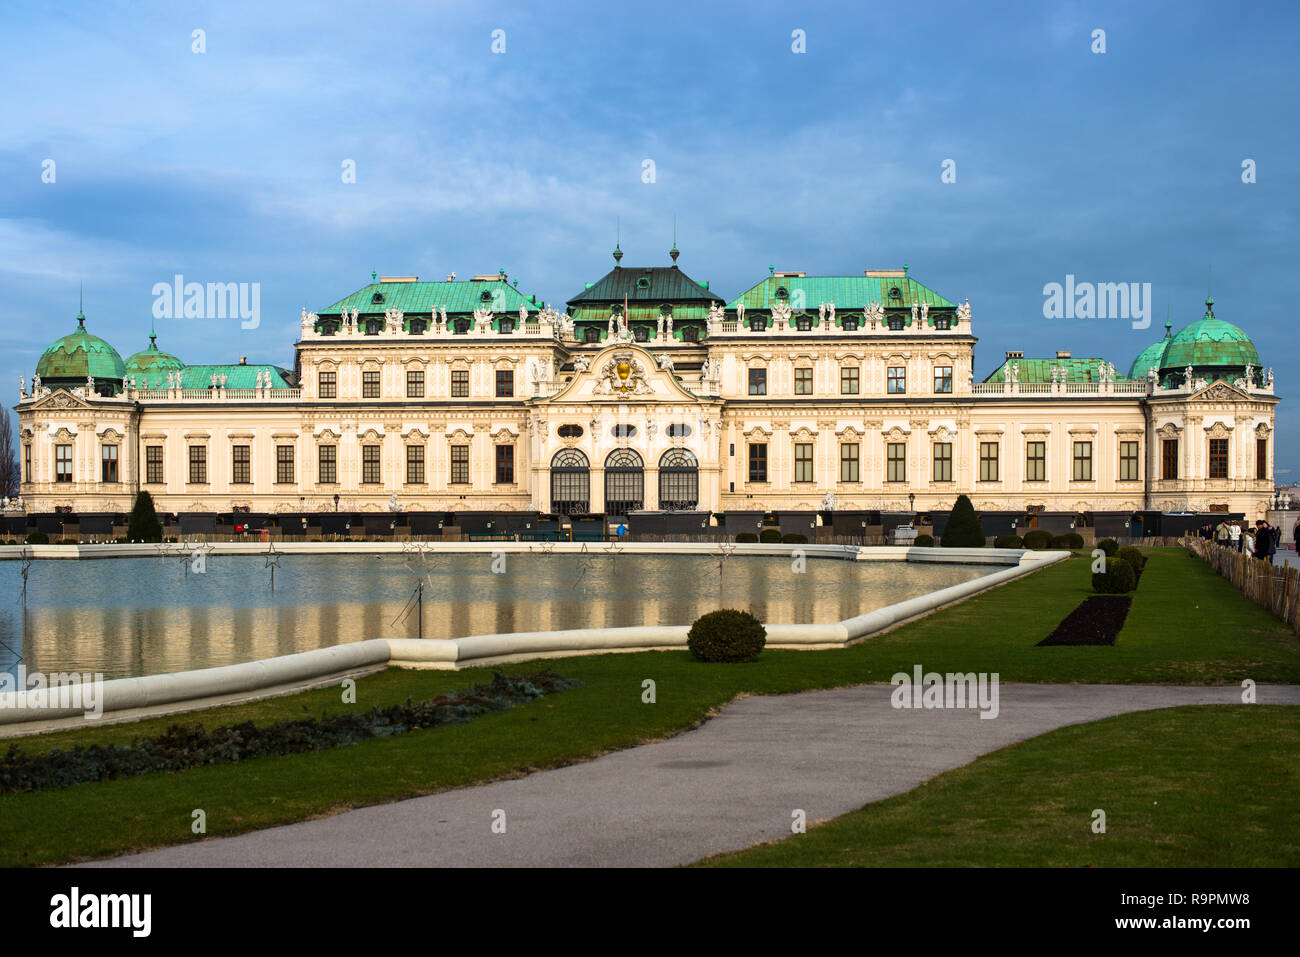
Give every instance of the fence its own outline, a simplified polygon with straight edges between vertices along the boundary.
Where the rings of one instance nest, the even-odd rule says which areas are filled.
[[[1251,558],[1231,548],[1221,546],[1202,538],[1187,538],[1185,543],[1188,550],[1208,563],[1212,569],[1226,579],[1248,598],[1291,626],[1295,635],[1300,636],[1300,569],[1276,566],[1268,562]]]

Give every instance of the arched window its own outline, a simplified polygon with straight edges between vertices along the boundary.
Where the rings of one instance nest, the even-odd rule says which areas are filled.
[[[698,506],[699,493],[698,462],[693,453],[684,449],[669,449],[661,458],[659,464],[659,508],[667,510],[691,510]]]
[[[638,453],[630,449],[616,449],[606,458],[604,475],[605,493],[605,515],[620,516],[643,508],[644,494],[644,468],[643,461]]]
[[[550,472],[551,482],[551,511],[556,514],[585,514],[590,512],[590,486],[589,461],[581,451],[574,449],[563,449],[556,453],[551,462]]]

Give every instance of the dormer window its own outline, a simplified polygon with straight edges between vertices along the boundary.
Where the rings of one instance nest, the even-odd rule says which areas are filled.
[[[410,320],[408,324],[409,328],[409,334],[414,335],[423,335],[427,327],[427,321],[420,318],[415,318]]]
[[[645,342],[649,341],[649,329],[644,326],[635,326],[633,332],[635,341],[641,342]]]
[[[600,343],[600,331],[598,327],[590,325],[584,328],[583,333],[583,341],[586,343]]]
[[[638,289],[648,289],[650,286],[650,282],[648,278],[642,277],[638,279],[636,284]]]
[[[380,334],[382,327],[382,321],[378,319],[367,319],[365,323],[365,334],[369,336],[376,336]]]
[[[951,326],[951,320],[946,316],[944,317],[937,317],[934,321],[934,325],[935,329],[945,331],[950,330]]]
[[[699,336],[699,329],[693,326],[688,326],[683,329],[682,341],[690,343],[694,343],[698,342]]]
[[[859,324],[857,317],[846,317],[841,320],[842,328],[846,331],[857,331]]]
[[[372,295],[371,302],[375,304],[382,304],[385,300],[385,295],[381,292],[377,292]]]
[[[673,310],[671,305],[667,304],[663,304],[660,308],[660,314],[664,316],[668,316],[672,315]]]
[[[749,320],[749,327],[751,332],[763,332],[766,328],[766,320],[762,317],[754,317]]]
[[[812,322],[811,317],[805,316],[796,317],[796,329],[799,331],[810,331],[812,328]]]
[[[502,334],[511,334],[515,330],[516,322],[515,318],[503,317],[499,321],[499,332]]]
[[[901,290],[898,286],[894,286],[889,289],[888,294],[890,298],[901,298]]]
[[[454,323],[454,334],[463,335],[469,333],[470,324],[470,320],[466,318],[457,318]]]
[[[480,295],[480,301],[484,303],[488,303],[492,301],[492,292],[488,290],[484,290]]]
[[[783,286],[777,288],[776,293],[777,298],[784,300],[789,298],[789,293],[787,288]]]
[[[904,329],[904,321],[901,317],[895,316],[888,319],[888,328],[892,331],[900,331]]]

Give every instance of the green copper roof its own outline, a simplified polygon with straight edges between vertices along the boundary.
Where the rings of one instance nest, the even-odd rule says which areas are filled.
[[[704,305],[704,315],[710,302],[725,303],[722,298],[691,278],[674,265],[669,267],[616,267],[595,283],[567,300],[570,306],[621,303],[626,298],[630,306],[634,302],[672,305],[676,317],[678,307],[689,305]]]
[[[135,375],[143,380],[147,377],[149,382],[156,376],[161,379],[166,372],[184,369],[184,363],[176,357],[158,349],[156,345],[156,335],[151,334],[149,347],[129,357],[124,363],[124,376]]]
[[[77,329],[52,343],[41,356],[36,367],[36,374],[50,384],[62,380],[76,380],[82,383],[88,375],[99,379],[122,380],[124,372],[124,365],[120,356],[114,348],[102,339],[87,332],[84,327],[85,316],[79,313]]]
[[[1247,365],[1260,366],[1261,362],[1254,344],[1242,329],[1213,316],[1211,299],[1204,317],[1186,327],[1171,339],[1164,354],[1161,366],[1162,371],[1180,371],[1189,365],[1195,368],[1230,369],[1243,369]]]
[[[1150,368],[1160,369],[1164,354],[1172,338],[1167,324],[1165,337],[1142,350],[1132,363],[1126,377],[1132,380],[1136,380],[1147,376]]]
[[[1002,364],[983,381],[988,382],[1005,382],[1008,375],[1008,367],[1013,362],[1017,364],[1018,382],[1052,382],[1051,369],[1063,369],[1066,375],[1064,381],[1073,382],[1100,382],[1099,366],[1105,359],[1094,357],[1081,357],[1079,358],[1023,358],[1010,360]],[[1121,379],[1117,372],[1116,379]]]
[[[728,303],[732,310],[743,300],[746,310],[771,310],[773,303],[786,302],[796,305],[796,297],[802,297],[802,309],[815,310],[820,303],[834,303],[837,312],[861,311],[871,302],[879,302],[888,310],[909,310],[913,302],[946,309],[955,309],[954,303],[908,276],[879,277],[855,276],[833,277],[801,277],[772,275]],[[780,289],[786,289],[787,296],[777,295]],[[899,293],[896,297],[889,294],[896,289]]]
[[[182,389],[206,389],[212,385],[211,379],[212,375],[227,375],[225,389],[252,389],[257,387],[258,372],[270,372],[272,388],[289,388],[292,374],[289,370],[272,365],[228,364],[224,365],[187,365],[182,372]],[[164,379],[162,387],[167,387]]]
[[[371,283],[354,293],[324,308],[317,310],[317,315],[337,315],[342,311],[356,309],[360,315],[383,315],[389,309],[397,309],[408,315],[429,315],[443,307],[448,314],[468,314],[481,307],[496,311],[517,313],[522,304],[532,313],[543,307],[534,296],[525,296],[503,279],[491,280],[463,280],[436,282]],[[382,296],[382,301],[376,302],[375,295]]]

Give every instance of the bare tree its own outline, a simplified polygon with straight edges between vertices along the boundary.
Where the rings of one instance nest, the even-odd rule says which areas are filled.
[[[0,495],[12,498],[19,494],[20,470],[13,434],[9,409],[0,408]]]

